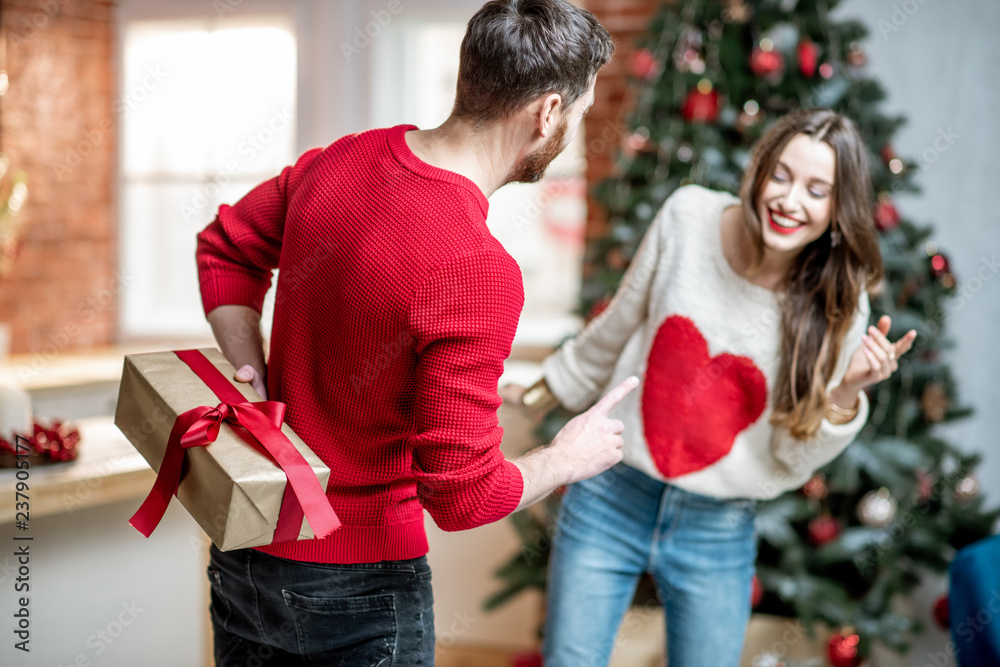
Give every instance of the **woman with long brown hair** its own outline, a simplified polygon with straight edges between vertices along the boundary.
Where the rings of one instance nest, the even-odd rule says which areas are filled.
[[[635,374],[643,383],[610,413],[624,425],[624,461],[597,477],[572,485],[564,496],[550,566],[545,667],[605,666],[618,628],[642,573],[652,574],[666,611],[668,663],[673,667],[725,667],[737,665],[748,619],[756,550],[755,503],[802,485],[815,471],[838,455],[854,438],[868,417],[865,387],[888,378],[917,335],[913,330],[894,343],[886,338],[891,323],[886,316],[872,327],[867,291],[882,278],[882,264],[872,218],[872,191],[865,147],[852,121],[830,110],[802,110],[779,119],[758,142],[738,196],[690,185],[673,192],[653,221],[616,294],[605,311],[543,363],[544,379],[523,394],[526,406],[560,403],[571,409],[584,409],[608,388]]]

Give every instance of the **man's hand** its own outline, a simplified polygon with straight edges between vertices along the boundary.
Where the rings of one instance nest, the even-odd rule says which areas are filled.
[[[608,418],[609,412],[638,385],[638,379],[634,376],[625,380],[588,410],[568,422],[555,437],[548,450],[561,458],[569,477],[564,483],[568,484],[595,476],[621,461],[622,455],[624,424],[619,420]]]
[[[260,395],[263,400],[267,400],[267,394],[266,383],[264,379],[252,365],[245,365],[236,371],[235,379],[240,382],[246,382],[250,383],[254,390]]]
[[[238,369],[234,379],[241,382],[248,382],[261,395],[262,399],[267,400],[266,385],[266,368],[263,347],[263,339],[259,327],[260,313],[249,307],[237,305],[221,305],[212,310],[207,317],[220,348],[226,359]]]
[[[561,486],[595,476],[621,461],[623,456],[623,422],[608,418],[609,411],[638,386],[638,378],[632,376],[624,381],[588,410],[574,418],[562,428],[548,447],[541,447],[514,461],[522,473],[524,488],[518,510],[533,504]]]

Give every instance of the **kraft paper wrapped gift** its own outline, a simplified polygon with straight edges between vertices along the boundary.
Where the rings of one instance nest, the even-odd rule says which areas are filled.
[[[263,400],[249,384],[232,381],[235,369],[216,348],[126,355],[114,422],[158,474],[156,485],[130,523],[148,538],[174,494],[221,551],[327,535],[341,525],[324,494],[331,471],[283,421],[284,403]]]

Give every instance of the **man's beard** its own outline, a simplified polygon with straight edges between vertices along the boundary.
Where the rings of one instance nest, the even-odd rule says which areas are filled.
[[[506,179],[505,183],[515,182],[532,183],[538,182],[544,175],[548,165],[566,148],[563,144],[568,125],[568,119],[564,119],[556,128],[552,136],[539,149],[523,158],[512,170]]]

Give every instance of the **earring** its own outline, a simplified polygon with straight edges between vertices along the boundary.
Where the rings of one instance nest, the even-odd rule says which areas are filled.
[[[841,232],[834,230],[831,233],[831,247],[836,247],[840,244],[841,240]]]

